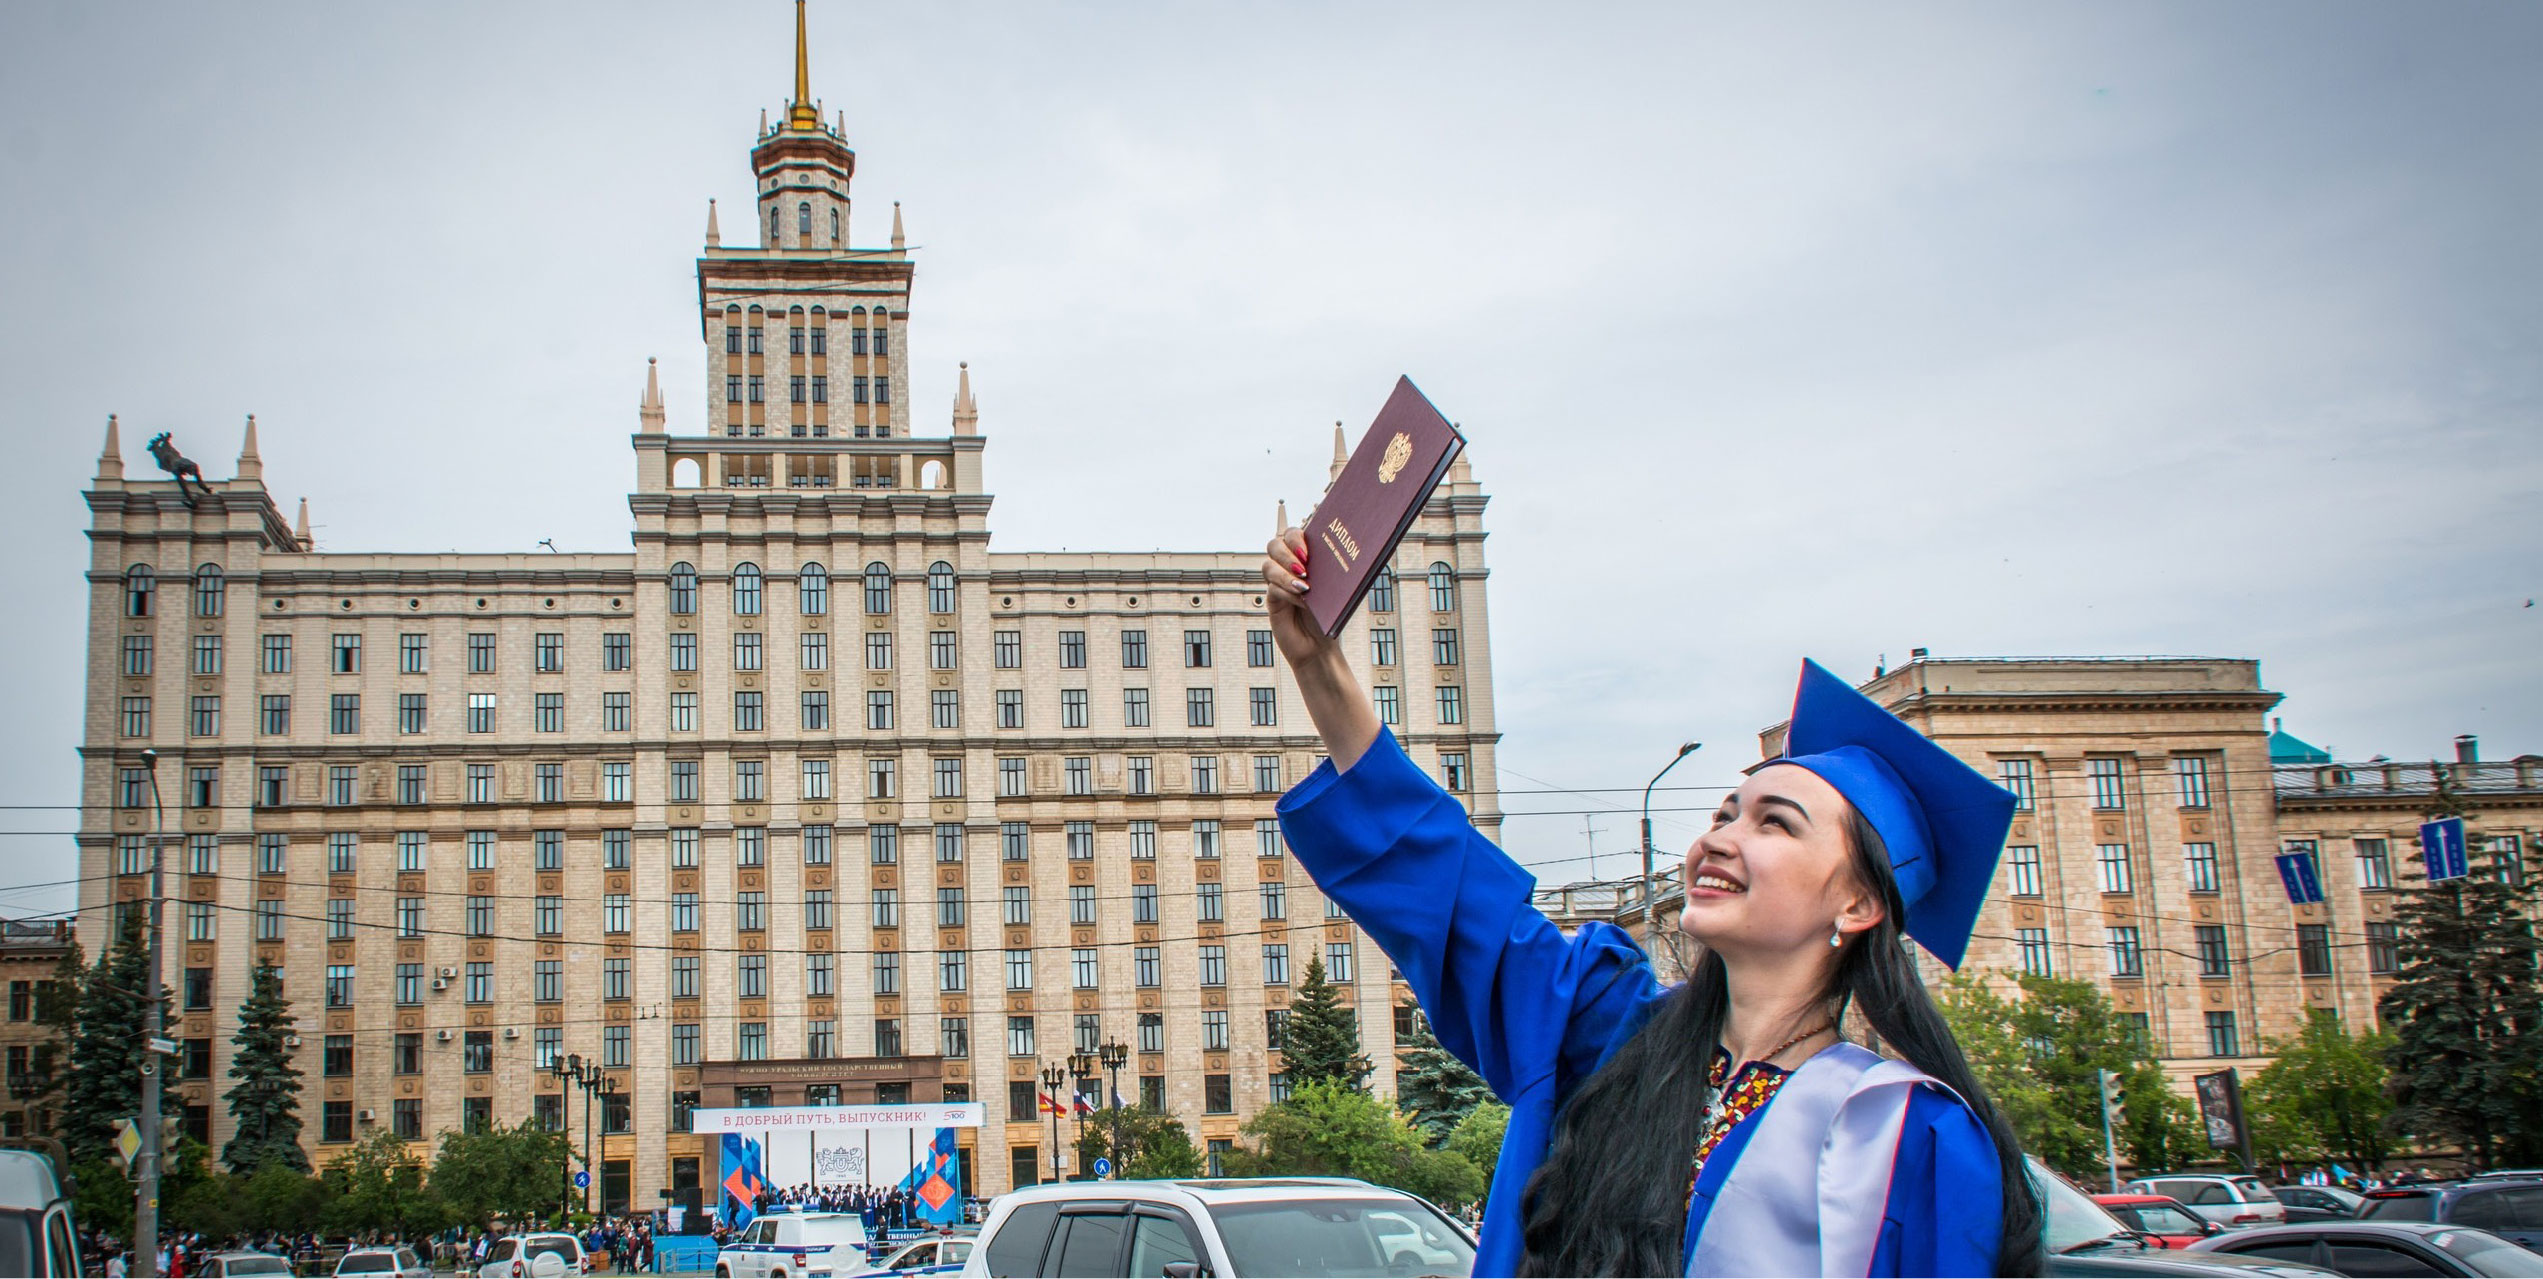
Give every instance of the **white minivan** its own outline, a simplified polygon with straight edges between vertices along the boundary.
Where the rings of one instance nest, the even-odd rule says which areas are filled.
[[[865,1246],[867,1239],[861,1216],[851,1213],[815,1212],[762,1214],[719,1251],[715,1272],[719,1279],[784,1279],[791,1276],[828,1276],[855,1272],[866,1268]]]

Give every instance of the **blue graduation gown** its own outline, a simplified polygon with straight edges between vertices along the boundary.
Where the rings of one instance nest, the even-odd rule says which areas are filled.
[[[1621,929],[1594,921],[1567,938],[1531,906],[1534,878],[1472,828],[1463,808],[1405,756],[1390,732],[1385,731],[1349,772],[1337,773],[1328,761],[1283,797],[1278,807],[1285,837],[1302,867],[1386,952],[1410,986],[1444,1047],[1477,1071],[1512,1110],[1485,1211],[1475,1275],[1510,1275],[1521,1260],[1522,1190],[1548,1150],[1557,1110],[1572,1090],[1638,1030],[1664,993],[1641,949]],[[1992,1141],[1955,1098],[1923,1089],[1910,1103],[1872,1274],[1982,1275],[1993,1273],[2002,1186]],[[1703,1181],[1717,1188],[1770,1104],[1741,1122],[1707,1161]],[[1700,1183],[1686,1233],[1690,1255],[1710,1205]]]

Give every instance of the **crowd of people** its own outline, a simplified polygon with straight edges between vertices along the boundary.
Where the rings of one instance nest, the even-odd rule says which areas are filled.
[[[879,1237],[883,1232],[906,1230],[925,1225],[924,1206],[914,1194],[898,1186],[882,1189],[869,1186],[820,1186],[801,1182],[793,1186],[765,1188],[753,1204],[754,1213],[785,1212],[830,1212],[853,1213],[861,1217],[869,1237]],[[720,1219],[712,1230],[720,1246],[732,1232]]]

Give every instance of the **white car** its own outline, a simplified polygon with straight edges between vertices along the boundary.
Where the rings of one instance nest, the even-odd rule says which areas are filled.
[[[589,1273],[589,1261],[579,1239],[574,1235],[558,1232],[539,1232],[507,1236],[492,1242],[485,1259],[476,1272],[481,1277],[501,1277],[505,1279],[533,1279],[546,1276],[584,1275]]]
[[[948,1237],[926,1237],[905,1244],[876,1263],[864,1273],[867,1277],[920,1271],[928,1268],[959,1265],[967,1259],[973,1246],[973,1238],[965,1236]]]
[[[2285,1224],[2286,1208],[2259,1179],[2250,1176],[2215,1174],[2181,1174],[2139,1179],[2127,1184],[2133,1193],[2164,1195],[2173,1198],[2199,1217],[2230,1230],[2250,1227]]]
[[[1299,1275],[1467,1276],[1474,1265],[1473,1239],[1458,1224],[1420,1198],[1360,1181],[1335,1177],[1204,1180],[1066,1182],[1019,1189],[998,1199],[961,1274],[988,1279],[1085,1275],[1127,1275],[1143,1279]]]
[[[340,1277],[357,1275],[374,1276],[392,1276],[396,1279],[429,1279],[433,1270],[412,1249],[401,1245],[396,1247],[362,1247],[350,1249],[340,1258],[333,1275]]]
[[[852,1213],[814,1212],[762,1214],[719,1251],[715,1271],[719,1279],[784,1279],[791,1276],[827,1276],[851,1274],[866,1268],[865,1249],[867,1237],[861,1216]]]

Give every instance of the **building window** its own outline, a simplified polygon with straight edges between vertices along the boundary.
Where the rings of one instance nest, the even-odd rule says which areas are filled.
[[[155,571],[147,565],[136,564],[127,569],[124,580],[125,617],[151,617],[155,586]]]
[[[863,577],[864,611],[869,615],[888,615],[892,610],[893,579],[890,568],[879,560],[866,565]]]
[[[289,674],[292,669],[292,637],[288,634],[269,634],[261,637],[261,672],[265,674]],[[137,672],[128,670],[127,674],[148,674],[147,637],[139,637],[144,639],[144,669]]]
[[[1004,924],[1010,926],[1025,926],[1033,922],[1029,886],[1019,885],[1008,885],[1002,891],[1002,919]]]
[[[993,666],[998,669],[1021,669],[1021,631],[1001,630],[993,633]]]
[[[737,1028],[737,1058],[746,1061],[767,1059],[767,1027],[765,1022],[741,1022]]]
[[[2299,974],[2306,977],[2327,977],[2333,974],[2328,924],[2297,924]]]
[[[1008,1016],[1007,1021],[1007,1053],[1012,1057],[1032,1057],[1036,1055],[1034,1018],[1027,1016]]]
[[[1187,726],[1197,728],[1214,726],[1214,690],[1209,688],[1189,688],[1187,692]]]
[[[1187,668],[1208,668],[1212,665],[1211,648],[1211,632],[1204,630],[1186,630],[1184,634],[1185,664]]]
[[[945,993],[960,993],[967,990],[967,964],[968,952],[960,950],[950,950],[939,953],[939,991]]]
[[[940,799],[963,797],[963,760],[958,757],[932,759],[932,797]]]
[[[877,995],[889,995],[898,994],[900,990],[900,953],[889,951],[879,951],[872,956],[872,973],[873,993]]]
[[[2037,897],[2042,895],[2040,849],[2033,845],[2016,845],[2007,849],[2007,864],[2009,868],[2009,893],[2014,896]]]
[[[937,891],[937,925],[944,928],[963,928],[967,921],[965,890],[959,886],[940,886]]]
[[[1222,885],[1215,881],[1202,881],[1196,885],[1196,917],[1199,922],[1215,923],[1224,921],[1223,893]]]
[[[1208,1009],[1203,1012],[1202,1026],[1203,1032],[1202,1048],[1206,1051],[1227,1051],[1229,1047],[1229,1019],[1226,1009]]]
[[[189,735],[197,737],[217,737],[220,733],[220,709],[221,699],[217,696],[195,696],[190,699],[190,712]]]
[[[2172,760],[2180,807],[2202,809],[2209,807],[2209,760],[2201,756],[2177,756]]]
[[[1370,610],[1377,613],[1393,613],[1397,611],[1397,580],[1390,565],[1381,565],[1374,576],[1367,598],[1367,603]]]
[[[1196,794],[1215,794],[1219,792],[1219,757],[1212,755],[1197,755],[1191,757],[1192,791]]]
[[[1442,725],[1457,725],[1462,723],[1462,691],[1459,686],[1441,685],[1436,690],[1438,723]]]
[[[1446,667],[1460,665],[1459,631],[1454,628],[1435,628],[1433,632],[1434,665]]]
[[[2106,893],[2126,893],[2131,891],[2130,860],[2128,846],[2119,844],[2096,845],[2096,868],[2099,891]]]
[[[1083,756],[1063,757],[1063,771],[1066,794],[1076,796],[1093,794],[1092,781],[1091,757]]]
[[[1252,725],[1258,727],[1276,726],[1278,722],[1278,709],[1277,691],[1275,687],[1255,687],[1249,689],[1249,710]]]
[[[2194,893],[2215,893],[2220,891],[2219,869],[2216,849],[2214,843],[2189,843],[2184,845],[2187,890]]]
[[[2368,922],[2363,925],[2365,935],[2368,970],[2373,975],[2391,975],[2399,970],[2399,929],[2397,924],[2390,922]]]
[[[1066,689],[1061,691],[1062,729],[1082,729],[1089,726],[1088,713],[1088,689]]]
[[[1216,819],[1202,819],[1193,821],[1191,828],[1194,857],[1198,860],[1216,860],[1220,855],[1221,822]]]
[[[1263,982],[1267,985],[1287,985],[1289,981],[1288,970],[1288,946],[1284,944],[1264,944],[1261,949],[1262,954]]]
[[[2086,760],[2088,778],[2091,790],[2093,809],[2109,811],[2124,808],[2124,784],[2121,759],[2108,757],[2093,757]]]
[[[932,614],[950,614],[956,611],[956,576],[951,564],[938,560],[928,568],[926,580],[928,611]]]
[[[1199,949],[1199,984],[1204,987],[1224,987],[1226,983],[1226,970],[1225,947],[1221,945],[1201,945]]]
[[[147,737],[151,735],[151,699],[145,696],[129,697],[120,698],[120,735],[127,737]]]
[[[763,954],[745,954],[738,957],[736,991],[737,996],[744,999],[766,998],[767,994],[767,971],[768,957]]]
[[[464,728],[468,733],[494,733],[496,728],[497,694],[490,692],[473,692],[468,695]]]
[[[1998,761],[2000,783],[2013,794],[2016,811],[2032,811],[2035,806],[2035,777],[2033,760],[2025,758],[2007,758]]]
[[[534,731],[545,733],[558,733],[563,731],[563,693],[536,693],[534,697]]]
[[[1462,752],[1443,752],[1440,757],[1444,787],[1451,792],[1462,792],[1468,790],[1472,784],[1468,755]]]
[[[735,802],[759,802],[765,799],[764,777],[765,773],[765,760],[736,760],[734,764],[733,798]]]
[[[2134,926],[2112,926],[2107,928],[2111,976],[2133,978],[2143,976],[2139,929]]]
[[[1092,948],[1073,948],[1071,954],[1072,988],[1080,990],[1092,990],[1099,987],[1099,974],[1098,951]]]
[[[2024,928],[2016,930],[2020,966],[2024,972],[2040,976],[2054,976],[2054,971],[2047,930],[2043,928]]]
[[[2230,976],[2230,958],[2228,950],[2226,929],[2220,925],[2194,925],[2194,942],[2202,977],[2221,978]]]
[[[1435,562],[1429,566],[1428,581],[1431,611],[1435,613],[1449,613],[1455,611],[1457,604],[1457,577],[1451,566],[1444,562]]]
[[[358,674],[361,670],[361,644],[362,636],[358,633],[339,633],[331,635],[331,672],[337,674]]]
[[[1012,862],[1029,861],[1029,823],[1018,821],[1009,821],[1000,823],[1001,853],[1002,860]]]
[[[733,731],[740,732],[764,732],[764,694],[755,690],[735,692]]]
[[[1032,953],[1031,949],[1009,949],[1005,951],[1005,988],[1012,991],[1032,990],[1033,986],[1033,974]]]
[[[939,1056],[951,1059],[963,1059],[969,1057],[968,1036],[968,1018],[961,1016],[940,1018]]]
[[[1399,664],[1397,631],[1392,628],[1373,628],[1370,632],[1372,666],[1393,667]]]
[[[543,632],[534,635],[534,670],[538,673],[561,673],[563,669],[563,633]]]
[[[121,650],[122,654],[121,673],[128,677],[147,677],[153,672],[153,637],[148,635],[127,635],[122,637]],[[273,640],[286,637],[266,636],[269,652]]]
[[[217,676],[223,672],[223,637],[218,635],[198,635],[194,637],[190,673],[197,676]]]
[[[959,729],[959,692],[953,689],[932,689],[930,693],[931,728],[942,730]]]
[[[1401,709],[1400,688],[1392,685],[1378,685],[1373,688],[1373,700],[1383,725],[1392,727],[1401,725]]]
[[[2210,1057],[2230,1057],[2240,1055],[2235,1013],[2231,1011],[2207,1011],[2205,1019]]]

